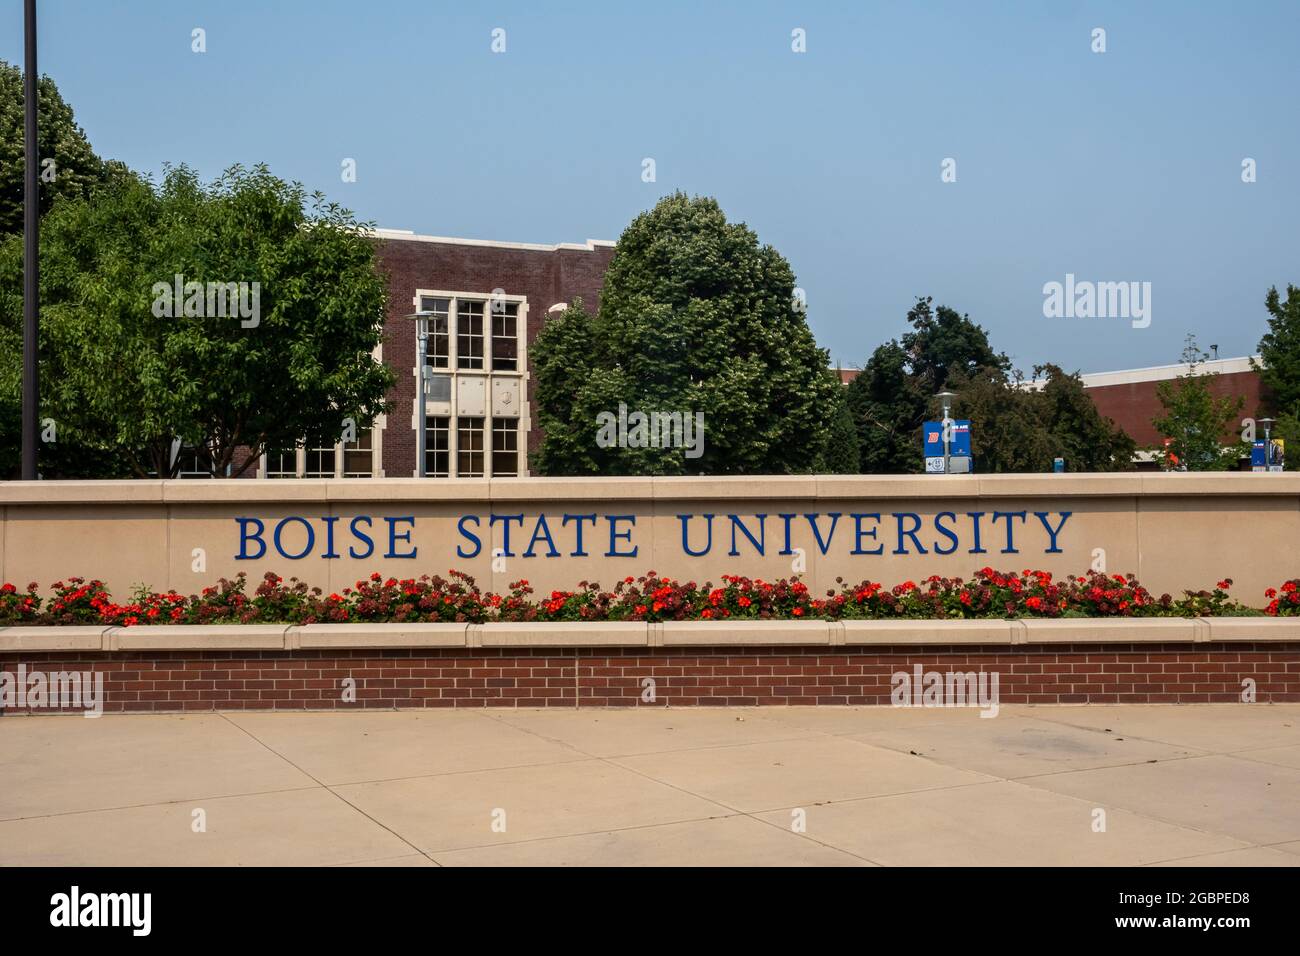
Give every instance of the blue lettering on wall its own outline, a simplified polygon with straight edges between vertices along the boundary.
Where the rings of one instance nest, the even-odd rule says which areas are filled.
[[[616,541],[621,540],[631,541],[632,529],[617,531],[618,523],[622,521],[629,521],[634,527],[636,522],[636,515],[610,515],[606,516],[609,525],[609,550],[604,556],[611,557],[636,557],[640,546],[633,546],[630,552],[624,552],[616,550]]]
[[[851,541],[840,540],[839,553],[857,556],[986,554],[983,519],[989,518],[1003,554],[1019,554],[1027,544],[1045,554],[1063,554],[1062,533],[1073,512],[1041,510],[920,514],[916,512],[850,512],[853,525]],[[363,561],[376,555],[375,521],[387,523],[385,559],[417,559],[416,517],[358,515],[347,518],[334,515],[315,517],[291,515],[276,519],[272,527],[266,519],[249,516],[234,517],[238,533],[236,561],[264,560],[269,555],[294,562],[314,555],[326,559],[340,559],[345,545],[347,557]],[[604,557],[638,557],[637,514],[537,514],[530,528],[521,514],[464,515],[457,516],[454,555],[463,561],[484,555],[483,526],[489,527],[489,541],[498,535],[503,547],[494,553],[515,557],[519,539],[528,534],[521,558],[589,557],[585,533],[605,521],[609,540]],[[799,513],[775,514],[782,521],[780,555],[792,555],[812,541],[823,556],[831,553],[841,512],[803,513],[808,529],[795,525]],[[766,513],[726,513],[730,534],[728,557],[766,556]],[[714,513],[679,514],[681,555],[700,558],[712,554]],[[880,533],[882,522],[892,520],[892,549],[887,552]],[[692,526],[700,518],[704,529]],[[1031,513],[1038,523],[1027,522]]]
[[[820,516],[816,514],[805,514],[804,516],[808,522],[811,528],[821,552],[821,554],[826,555],[834,533],[838,520],[841,515],[840,513],[830,513],[831,525],[826,540],[823,540],[819,529],[816,520]]]
[[[765,541],[765,524],[766,514],[757,514],[753,516],[758,520],[759,530],[759,536],[757,540],[736,514],[726,515],[731,523],[731,550],[727,553],[731,556],[738,556],[739,552],[736,547],[736,534],[737,528],[747,538],[760,556],[764,555]]]
[[[534,548],[539,539],[544,539],[548,547],[547,557],[557,557],[561,554],[556,548],[553,540],[544,514],[539,517],[527,549],[524,553],[524,557],[533,557],[535,553]]]
[[[240,536],[239,550],[235,560],[255,560],[260,558],[266,553],[266,544],[262,537],[264,530],[264,523],[259,519],[255,518],[237,517],[235,521],[239,524]],[[247,547],[250,541],[255,542],[259,548],[256,554],[248,554]],[[249,530],[250,526],[255,526],[256,531],[250,535]]]
[[[289,560],[299,560],[310,554],[314,547],[315,535],[312,526],[308,520],[302,517],[294,516],[289,516],[277,523],[273,536],[274,545],[278,553],[283,557]],[[286,553],[282,543],[282,534],[285,528],[290,522],[300,523],[306,531],[306,539],[302,550],[295,554]]]
[[[783,520],[784,545],[779,555],[792,555],[794,552],[791,547],[791,522],[797,516],[794,514],[780,514],[777,516]]]
[[[851,554],[856,555],[879,555],[883,553],[883,544],[879,544],[873,549],[862,549],[863,538],[869,537],[876,542],[878,528],[874,527],[868,530],[862,527],[862,519],[867,518],[873,519],[878,524],[880,517],[880,513],[866,513],[860,514],[856,513],[851,515],[855,524],[855,546]]]
[[[397,541],[401,540],[409,544],[411,539],[411,534],[415,520],[413,516],[407,517],[385,517],[389,527],[389,550],[384,557],[389,558],[414,559],[417,555],[417,550],[413,545],[408,552],[397,553],[396,548]],[[397,522],[405,522],[411,525],[403,534],[397,534]]]
[[[349,555],[354,559],[367,559],[374,553],[374,541],[357,527],[360,522],[364,522],[367,528],[372,527],[372,519],[368,516],[358,516],[353,518],[349,525],[351,533],[360,541],[364,541],[367,547],[364,553],[358,553],[354,546],[349,546]]]
[[[1059,512],[1059,522],[1054,530],[1048,522],[1048,512],[1035,512],[1035,515],[1040,521],[1050,537],[1050,545],[1044,553],[1063,553],[1057,544],[1057,537],[1072,512]]]
[[[917,533],[921,526],[921,519],[919,515],[914,513],[895,513],[897,532],[897,546],[893,554],[909,554],[904,542],[904,538],[910,538],[918,554],[924,554],[928,553],[917,537]],[[911,528],[904,528],[904,522],[906,518],[911,524]]]
[[[322,519],[326,527],[326,541],[325,552],[322,557],[328,559],[336,559],[340,557],[338,553],[334,551],[334,526],[339,520],[338,516],[327,516]]]
[[[457,545],[457,556],[466,559],[474,558],[480,553],[482,546],[480,538],[473,532],[468,529],[467,524],[472,521],[475,528],[479,526],[479,517],[474,515],[463,515],[458,522],[458,530],[462,536],[473,543],[473,551],[466,552],[463,545]]]
[[[705,514],[701,516],[705,519],[707,534],[706,542],[703,550],[698,551],[692,550],[689,542],[688,525],[693,515],[677,515],[681,523],[682,535],[682,546],[684,553],[690,556],[704,556],[710,552],[712,544],[712,528],[713,514]]]
[[[489,525],[494,526],[500,521],[503,527],[502,548],[502,554],[507,557],[515,556],[510,547],[510,522],[517,521],[522,531],[524,514],[510,515],[498,515],[494,514],[489,517]]]
[[[1023,524],[1027,519],[1027,512],[1022,511],[1018,512],[994,512],[991,520],[995,523],[1001,518],[1006,518],[1006,546],[1001,553],[1008,554],[1020,553],[1014,545],[1014,533],[1012,519],[1018,517]]]
[[[941,523],[941,519],[946,518],[956,522],[956,515],[952,512],[940,512],[935,517],[935,530],[952,542],[950,547],[946,549],[940,547],[938,541],[934,545],[935,554],[946,555],[954,553],[960,545],[959,536],[952,530]]]
[[[571,521],[575,521],[576,541],[575,549],[570,555],[576,557],[588,555],[583,546],[583,534],[582,521],[589,521],[594,529],[597,519],[597,514],[566,514],[562,518],[562,526],[567,526]]]

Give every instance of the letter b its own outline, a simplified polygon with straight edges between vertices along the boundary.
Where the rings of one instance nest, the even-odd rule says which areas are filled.
[[[259,559],[265,555],[267,546],[262,536],[265,529],[264,523],[258,518],[235,518],[240,528],[240,545],[236,560],[254,560]],[[252,554],[248,553],[248,546],[249,542],[255,542],[258,547],[258,551]],[[249,526],[255,526],[256,530],[250,534]]]

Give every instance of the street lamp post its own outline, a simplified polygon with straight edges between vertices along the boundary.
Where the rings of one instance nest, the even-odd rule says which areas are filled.
[[[1272,463],[1271,426],[1277,420],[1266,417],[1258,419],[1258,423],[1263,426],[1265,436],[1264,460],[1265,473],[1271,471]]]
[[[420,478],[427,477],[426,460],[426,361],[428,334],[423,326],[424,314],[418,313],[413,317],[417,319],[417,469],[416,475]]]
[[[956,396],[954,392],[944,390],[934,396],[939,399],[942,404],[942,436],[944,452],[944,475],[950,474],[951,460],[950,450],[951,446],[951,435],[953,422],[950,416],[950,403]]]
[[[39,162],[37,113],[38,109],[36,0],[25,0],[24,11],[25,39],[24,82],[24,146],[25,174],[24,197],[24,300],[22,402],[22,454],[21,475],[23,480],[37,480],[37,438],[39,405],[38,356],[39,303],[38,264],[39,206],[38,166]]]

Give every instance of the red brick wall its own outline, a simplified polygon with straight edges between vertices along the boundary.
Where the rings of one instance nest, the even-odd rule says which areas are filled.
[[[411,477],[415,472],[416,434],[410,423],[417,384],[412,374],[416,359],[416,342],[412,321],[403,318],[416,310],[413,300],[417,288],[489,294],[498,287],[508,295],[525,295],[528,303],[527,342],[532,343],[544,323],[549,307],[560,302],[571,303],[579,296],[590,311],[596,311],[605,270],[614,251],[606,246],[590,250],[533,250],[397,239],[385,239],[378,248],[379,265],[389,274],[389,293],[383,350],[384,362],[396,372],[396,385],[387,397],[395,404],[383,435],[383,465],[386,477]],[[530,377],[526,389],[532,410],[533,428],[528,436],[527,451],[535,451],[540,440],[534,396],[534,384]]]
[[[794,648],[690,648],[624,649],[312,651],[43,654],[21,657],[29,670],[105,671],[105,711],[276,710],[443,707],[517,707],[747,705],[889,705],[891,674],[921,664],[925,670],[997,671],[1001,704],[1239,702],[1244,678],[1256,680],[1259,702],[1300,702],[1300,643],[1237,644],[1099,645],[1032,646],[1010,652],[1004,647],[878,647],[858,649]],[[341,702],[341,681],[349,676],[356,680],[356,703]],[[643,678],[655,680],[656,704],[641,702]],[[0,669],[15,672],[20,660],[6,655]]]
[[[1164,413],[1156,391],[1157,381],[1143,382],[1087,388],[1087,392],[1102,415],[1112,419],[1143,448],[1158,445],[1162,437],[1152,425],[1152,420]],[[1239,417],[1258,415],[1261,393],[1259,375],[1254,372],[1219,373],[1210,383],[1211,392],[1218,397],[1232,397],[1241,396],[1246,398]],[[1231,429],[1222,436],[1228,444],[1237,437],[1237,429]]]

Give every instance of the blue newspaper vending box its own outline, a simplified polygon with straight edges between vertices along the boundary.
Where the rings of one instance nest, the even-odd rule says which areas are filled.
[[[971,471],[972,458],[970,424],[970,420],[953,420],[949,440],[948,454],[952,473],[967,473]],[[926,473],[944,473],[943,422],[926,422],[923,426],[923,436]]]
[[[1284,439],[1272,439],[1268,441],[1258,440],[1252,443],[1251,456],[1251,463],[1252,471],[1282,471],[1284,466]]]

